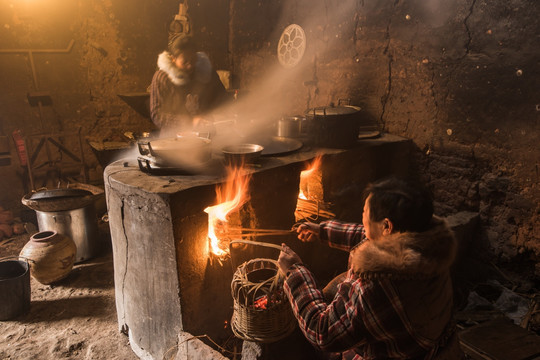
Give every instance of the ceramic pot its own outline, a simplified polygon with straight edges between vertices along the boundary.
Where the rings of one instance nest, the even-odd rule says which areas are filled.
[[[31,236],[30,240],[23,248],[20,253],[21,257],[28,259],[30,266],[30,273],[37,281],[43,284],[50,284],[66,277],[72,269],[74,264],[76,251],[76,245],[72,239],[55,231],[42,231]]]

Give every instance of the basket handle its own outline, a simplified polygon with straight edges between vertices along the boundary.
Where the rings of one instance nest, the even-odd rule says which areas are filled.
[[[271,248],[273,248],[281,251],[282,247],[279,245],[263,242],[252,241],[250,240],[239,239],[235,240],[232,240],[229,245],[229,249],[231,256],[231,265],[234,272],[238,264],[235,264],[235,262],[233,256],[233,244],[243,244],[259,246]]]

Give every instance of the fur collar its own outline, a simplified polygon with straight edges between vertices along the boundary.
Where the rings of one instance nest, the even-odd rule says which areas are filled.
[[[172,60],[171,55],[168,51],[164,51],[158,56],[157,65],[159,69],[165,72],[173,83],[178,86],[186,85],[192,80],[189,74],[175,66]],[[193,77],[194,81],[205,84],[210,81],[211,77],[212,66],[208,57],[204,52],[197,52],[197,60]]]
[[[395,273],[408,276],[433,276],[441,273],[449,269],[455,257],[457,244],[452,232],[444,220],[435,216],[432,221],[432,227],[427,231],[420,233],[407,232],[401,233],[396,233],[377,241],[366,240],[352,251],[350,260],[352,271],[358,274],[375,273]]]

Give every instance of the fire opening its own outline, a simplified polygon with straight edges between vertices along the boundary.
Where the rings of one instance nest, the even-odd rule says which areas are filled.
[[[239,167],[227,167],[227,176],[225,182],[220,185],[216,186],[216,205],[210,206],[204,210],[208,215],[208,235],[210,250],[211,254],[215,255],[219,260],[224,260],[229,254],[229,245],[231,240],[231,236],[235,236],[228,230],[229,214],[239,210],[249,199],[248,187],[251,177],[241,164]]]
[[[322,159],[322,155],[317,155],[305,170],[300,173],[300,185],[295,214],[296,221],[316,221],[335,218],[335,214],[331,210],[333,204],[324,201],[324,192],[322,184],[322,173],[321,169]]]
[[[321,162],[322,156],[318,155],[311,163],[308,168],[300,173],[300,186],[298,198],[304,200],[308,200],[309,190],[308,188],[310,180],[314,173],[319,170]]]

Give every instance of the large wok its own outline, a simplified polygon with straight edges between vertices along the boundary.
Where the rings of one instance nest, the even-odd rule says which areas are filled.
[[[190,168],[202,166],[211,160],[212,151],[210,139],[200,137],[193,135],[191,136],[180,136],[172,138],[167,138],[144,141],[138,143],[140,153],[143,155],[149,155],[153,157],[156,164],[163,166],[171,167]]]

